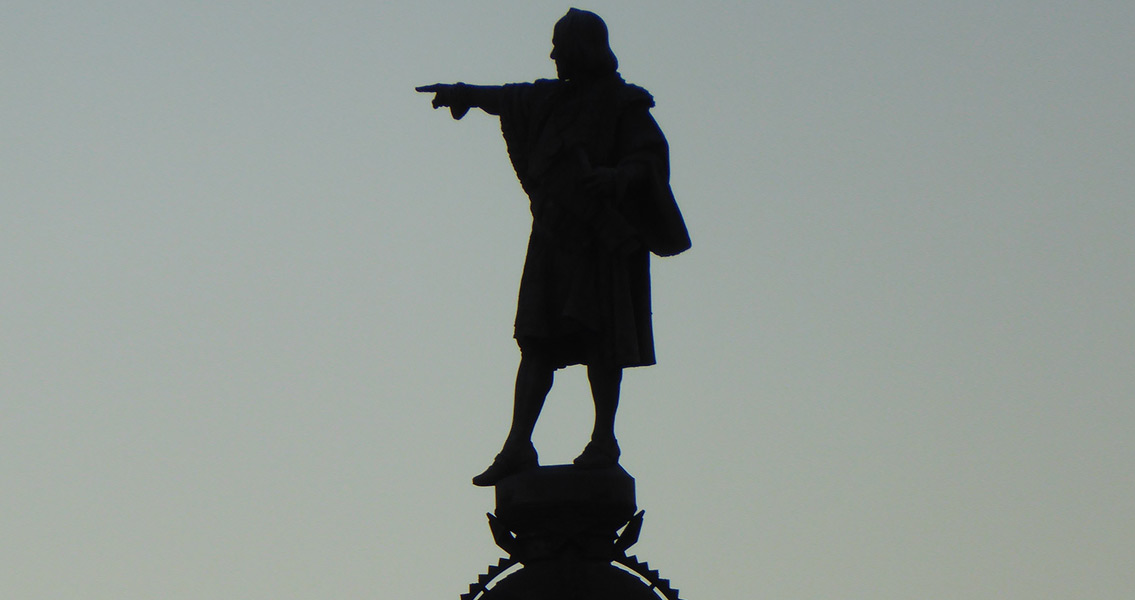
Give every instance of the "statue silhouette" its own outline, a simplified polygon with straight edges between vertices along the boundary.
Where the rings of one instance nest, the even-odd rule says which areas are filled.
[[[500,85],[434,84],[415,89],[434,94],[433,108],[448,107],[454,119],[461,119],[473,106],[499,118],[509,157],[529,200],[533,223],[520,284],[514,334],[522,354],[516,380],[511,428],[500,452],[486,470],[472,480],[476,486],[492,486],[505,477],[539,465],[531,436],[557,369],[585,364],[596,411],[591,440],[573,464],[587,469],[617,465],[620,451],[614,432],[623,368],[655,364],[650,301],[649,253],[668,257],[691,247],[687,230],[669,185],[668,143],[648,110],[655,104],[648,91],[625,82],[617,71],[618,61],[609,46],[607,26],[597,14],[572,8],[554,27],[551,56],[558,78]]]

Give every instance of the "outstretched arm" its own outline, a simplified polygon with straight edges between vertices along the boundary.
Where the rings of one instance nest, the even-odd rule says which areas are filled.
[[[449,107],[454,119],[461,119],[471,107],[478,107],[491,115],[500,115],[501,86],[475,86],[462,83],[450,84],[438,84],[416,87],[415,91],[435,94],[432,104],[435,109],[441,107]]]

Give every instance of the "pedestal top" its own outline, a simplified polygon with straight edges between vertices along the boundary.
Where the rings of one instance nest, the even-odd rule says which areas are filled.
[[[503,479],[496,486],[496,515],[510,526],[513,531],[519,531],[555,515],[561,518],[569,514],[620,526],[634,515],[636,508],[634,479],[618,465],[600,469],[584,469],[570,465],[541,466]]]

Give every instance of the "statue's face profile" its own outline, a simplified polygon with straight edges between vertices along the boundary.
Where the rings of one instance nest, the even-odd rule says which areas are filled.
[[[556,67],[557,77],[562,80],[572,79],[578,72],[579,57],[573,55],[573,44],[564,37],[571,35],[565,31],[567,28],[560,25],[568,17],[564,17],[557,25],[554,31],[552,42],[553,47],[550,56]]]
[[[595,77],[615,72],[617,68],[617,62],[609,46],[606,25],[597,14],[572,8],[557,22],[553,32],[551,58],[555,63],[558,79],[565,80],[587,77]]]

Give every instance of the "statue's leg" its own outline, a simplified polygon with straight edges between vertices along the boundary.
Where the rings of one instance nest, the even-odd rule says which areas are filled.
[[[549,361],[535,353],[531,353],[522,356],[516,377],[512,423],[505,444],[505,448],[529,445],[536,424],[547,396],[553,384],[554,368]]]
[[[499,480],[518,472],[538,466],[537,452],[531,442],[532,434],[547,395],[551,389],[555,368],[550,361],[535,353],[523,354],[518,370],[514,398],[513,416],[509,434],[501,451],[490,466],[481,474],[473,478],[474,485],[483,486],[494,486]]]
[[[591,440],[581,455],[575,459],[575,465],[587,467],[601,467],[616,464],[620,455],[620,451],[615,436],[614,427],[619,398],[622,375],[622,368],[598,365],[588,365],[588,377],[591,388],[595,409],[595,420]]]
[[[595,408],[595,421],[591,439],[600,442],[609,442],[615,439],[614,427],[620,392],[622,373],[622,368],[593,365],[588,365],[587,372]]]

